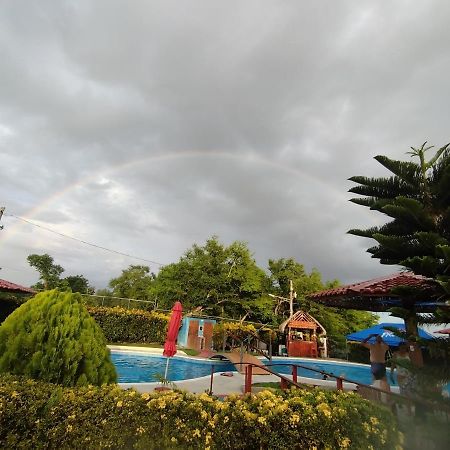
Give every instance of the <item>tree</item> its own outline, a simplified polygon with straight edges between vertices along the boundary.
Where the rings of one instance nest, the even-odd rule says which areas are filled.
[[[117,297],[130,298],[141,300],[146,300],[148,301],[152,299],[151,290],[151,286],[155,277],[154,273],[150,273],[150,268],[142,265],[130,265],[127,269],[123,270],[120,276],[111,280],[108,285],[112,288],[112,295]]]
[[[304,266],[293,259],[269,260],[269,268],[272,285],[272,293],[285,298],[289,297],[289,280],[292,280],[297,296],[294,309],[302,309],[309,313],[319,321],[327,331],[330,346],[333,356],[345,356],[345,335],[363,328],[373,325],[376,321],[376,316],[367,312],[326,307],[306,298],[307,294],[325,289],[337,287],[340,281],[334,280],[324,283],[320,274],[315,268],[309,274],[305,271]],[[279,323],[288,316],[288,307],[285,302],[278,306],[276,321]]]
[[[349,190],[364,197],[351,199],[355,203],[385,214],[392,220],[384,225],[363,230],[357,229],[349,230],[350,234],[374,239],[378,244],[366,250],[375,258],[379,259],[382,264],[399,265],[418,274],[435,279],[437,283],[436,296],[442,304],[450,298],[450,144],[443,146],[427,161],[424,155],[433,147],[426,147],[426,143],[408,153],[413,157],[418,158],[418,162],[392,160],[383,155],[374,158],[392,173],[391,177],[370,178],[358,176],[349,179],[359,185]],[[408,305],[405,301],[403,308],[397,308],[392,312],[398,316],[404,318],[409,336],[413,338],[417,336],[417,322],[440,323],[448,323],[450,319],[449,307],[439,308],[433,313],[424,318],[419,318],[414,309],[414,303],[422,298],[420,290],[401,288],[395,292],[410,300]],[[434,340],[431,345],[439,347],[448,353],[448,342],[441,340]],[[447,367],[440,375],[441,379],[449,379],[450,375]]]
[[[369,178],[358,176],[349,179],[360,184],[349,191],[365,197],[350,199],[355,203],[385,214],[393,220],[379,227],[373,227],[366,230],[355,229],[349,230],[350,234],[371,238],[377,241],[377,245],[368,249],[373,258],[379,259],[382,264],[401,265],[417,274],[435,278],[443,282],[448,282],[448,267],[450,259],[450,163],[449,144],[439,149],[429,161],[425,161],[425,153],[433,147],[426,147],[424,143],[419,149],[412,148],[411,156],[419,158],[419,163],[392,160],[384,156],[376,156],[376,160],[394,174],[389,178]]]
[[[112,383],[116,381],[116,374],[114,366],[111,361],[105,338],[100,328],[81,303],[81,295],[53,290],[40,293],[16,309],[0,326],[0,372],[6,372],[67,386]]]
[[[202,309],[208,314],[229,317],[249,318],[254,317],[261,306],[258,302],[261,294],[265,278],[265,274],[257,265],[246,244],[237,240],[227,247],[219,242],[217,237],[213,237],[207,240],[204,246],[194,245],[181,257],[178,263],[174,263],[163,267],[158,274],[152,287],[153,294],[158,298],[159,306],[169,308],[175,299],[179,299],[187,309],[196,307]]]
[[[65,277],[63,280],[62,279],[60,285],[62,289],[65,284],[73,293],[89,294],[93,294],[95,290],[90,285],[88,280],[82,275],[76,275],[72,276]]]
[[[65,271],[61,266],[54,263],[54,259],[50,255],[46,254],[40,255],[36,254],[32,254],[27,257],[27,259],[31,267],[35,268],[39,273],[40,277],[38,282],[33,287],[37,289],[53,289],[58,287],[60,282],[60,275]]]

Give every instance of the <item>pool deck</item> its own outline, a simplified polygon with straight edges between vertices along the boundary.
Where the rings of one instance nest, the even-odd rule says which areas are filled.
[[[219,396],[223,396],[231,394],[242,394],[244,388],[245,376],[237,372],[222,372],[233,376],[224,376],[219,373],[213,374],[213,393]],[[178,381],[174,382],[176,388],[194,393],[201,393],[209,391],[211,383],[211,375],[198,378]],[[111,350],[147,353],[157,355],[162,355],[164,349],[158,348],[143,347],[108,345]],[[298,382],[302,384],[306,384],[332,390],[336,389],[336,380],[324,380],[302,377],[298,377]],[[124,389],[133,388],[141,393],[153,391],[156,387],[160,387],[162,383],[156,382],[149,383],[118,383]],[[251,378],[253,383],[266,382],[277,382],[281,379],[274,375],[255,375]],[[344,390],[356,390],[356,384],[344,382],[343,385]],[[182,350],[178,350],[176,355],[181,356],[188,357]],[[205,358],[192,357],[192,359],[203,359]],[[293,378],[289,375],[284,375],[288,378]]]

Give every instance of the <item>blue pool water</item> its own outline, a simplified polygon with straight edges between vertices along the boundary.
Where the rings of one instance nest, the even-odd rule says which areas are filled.
[[[341,376],[350,380],[370,385],[372,381],[370,366],[366,365],[362,365],[343,362],[344,363],[338,363],[331,361],[313,360],[309,360],[294,358],[287,358],[279,359],[277,358],[273,360],[272,364],[274,364],[273,369],[279,373],[286,374],[292,373],[292,367],[288,365],[283,366],[279,364],[297,364],[314,369],[323,371],[337,376]],[[322,379],[322,374],[302,368],[298,368],[298,376],[318,379]],[[267,360],[264,364],[270,364]]]
[[[164,375],[167,358],[150,354],[112,351],[110,355],[118,373],[119,382],[152,382],[158,380],[158,375]],[[371,384],[371,375],[369,366],[346,363],[337,363],[333,362],[301,359],[278,358],[273,360],[272,370],[283,374],[291,373],[291,367],[280,365],[294,363],[342,376],[355,381]],[[190,359],[176,356],[170,359],[167,379],[177,381],[210,375],[212,365],[214,372],[236,371],[235,366],[227,362]],[[322,375],[308,370],[299,368],[297,376],[322,379]],[[269,360],[261,360],[265,364],[270,364]]]
[[[140,353],[132,353],[116,351],[111,351],[111,357],[117,371],[119,382],[125,383],[146,382],[151,382],[158,381],[158,375],[164,376],[165,372],[167,358],[159,356]],[[169,360],[168,374],[167,378],[172,381],[177,381],[201,377],[211,374],[211,366],[214,366],[214,372],[234,371],[235,367],[230,363],[226,362],[189,359],[175,356]]]

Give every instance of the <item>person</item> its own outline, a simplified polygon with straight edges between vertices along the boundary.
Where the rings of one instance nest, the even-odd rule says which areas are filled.
[[[411,396],[414,386],[414,379],[413,375],[407,366],[411,364],[411,360],[409,351],[408,346],[406,342],[401,342],[398,349],[395,353],[394,351],[391,363],[391,379],[393,383],[393,378],[394,370],[397,369],[397,379],[401,394],[407,396]]]
[[[389,385],[386,378],[386,353],[389,349],[389,347],[383,340],[381,335],[377,334],[371,334],[366,338],[362,341],[361,345],[369,349],[370,353],[370,359],[371,369],[372,375],[374,379],[374,384],[379,385],[383,390],[390,391]],[[368,343],[369,339],[375,336],[376,340],[374,344]]]

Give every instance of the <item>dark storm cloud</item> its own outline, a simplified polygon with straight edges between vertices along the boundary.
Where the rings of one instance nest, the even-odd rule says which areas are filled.
[[[447,78],[450,59],[446,36],[450,5],[443,1],[420,3],[403,0],[386,4],[360,1],[299,3],[294,1],[278,2],[118,1],[4,2],[0,15],[0,152],[0,202],[12,213],[82,239],[162,263],[175,262],[187,248],[216,234],[227,244],[235,240],[247,241],[259,264],[265,268],[268,258],[292,257],[330,278],[353,282],[395,270],[380,265],[365,253],[369,241],[344,234],[349,228],[382,223],[383,219],[348,202],[349,176],[386,174],[372,156],[382,153],[402,160],[410,145],[419,145],[426,139],[439,146],[448,141],[450,87]],[[2,271],[2,277],[27,284],[36,277],[25,265],[28,253],[49,252],[71,273],[84,273],[99,288],[134,260],[102,252],[56,236],[5,216],[0,246],[0,264],[23,271]]]

